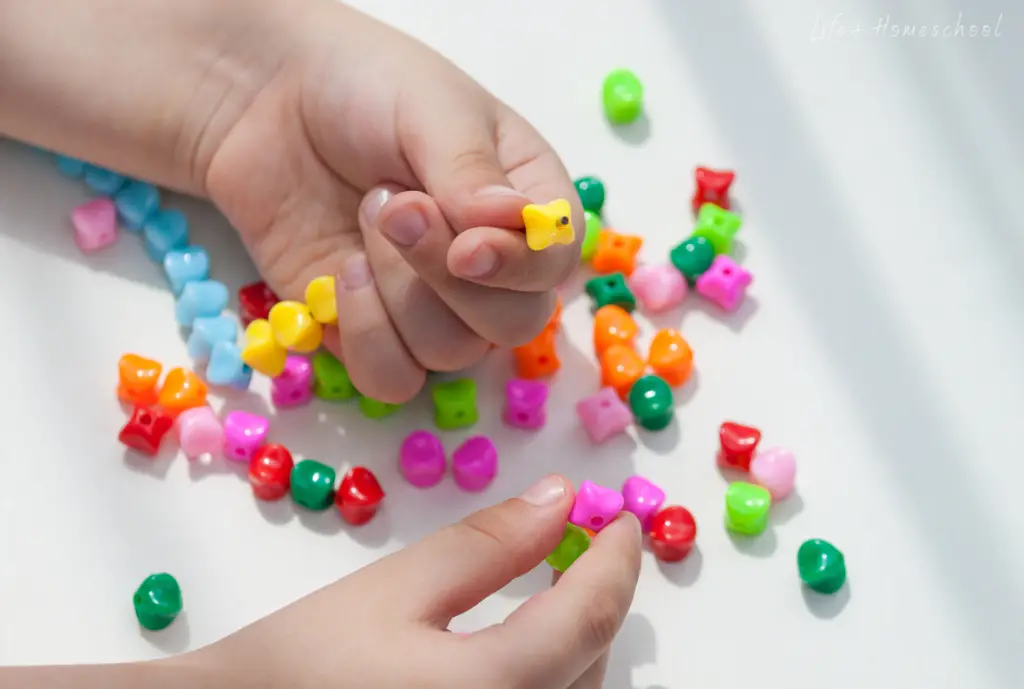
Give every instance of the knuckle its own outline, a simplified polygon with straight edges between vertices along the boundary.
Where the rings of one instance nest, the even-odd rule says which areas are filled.
[[[604,648],[611,645],[619,629],[622,619],[622,609],[618,599],[615,595],[609,592],[598,592],[592,598],[580,622],[580,631],[583,643],[592,648]]]

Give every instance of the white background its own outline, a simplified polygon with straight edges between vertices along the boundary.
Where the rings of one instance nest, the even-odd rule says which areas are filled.
[[[650,477],[698,517],[700,550],[682,565],[661,566],[647,553],[634,608],[614,649],[609,689],[764,687],[1010,688],[1024,686],[1024,524],[1020,431],[1023,412],[1024,232],[1015,199],[1023,186],[1024,108],[1021,93],[1021,13],[1014,2],[891,0],[856,3],[650,0],[361,2],[374,13],[434,45],[533,121],[558,149],[575,175],[599,174],[608,186],[607,214],[616,229],[645,236],[644,259],[659,262],[688,233],[692,167],[700,163],[737,169],[734,196],[745,218],[740,256],[756,277],[747,306],[728,319],[693,299],[680,310],[643,324],[646,339],[659,327],[680,326],[696,352],[698,375],[679,395],[678,421],[668,430],[591,448],[578,428],[570,406],[597,387],[586,299],[569,304],[549,425],[538,435],[507,430],[499,422],[501,384],[510,373],[508,354],[499,352],[480,370],[482,423],[501,449],[501,476],[482,496],[460,493],[450,481],[421,492],[401,482],[394,468],[399,439],[412,428],[431,426],[425,399],[385,422],[365,421],[355,408],[320,404],[274,416],[272,434],[296,453],[346,467],[360,462],[375,469],[389,492],[386,512],[363,529],[346,528],[334,512],[299,514],[288,501],[259,505],[234,467],[198,467],[167,451],[155,462],[125,453],[115,437],[126,416],[114,397],[117,357],[131,350],[176,366],[188,363],[161,272],[129,235],[108,251],[86,259],[72,243],[67,213],[87,196],[82,184],[61,179],[45,157],[8,142],[0,145],[0,316],[3,344],[0,360],[0,662],[22,664],[147,658],[204,645],[474,509],[514,494],[549,470],[614,486],[634,471]],[[717,426],[726,417],[760,426],[767,444],[785,444],[799,456],[799,495],[777,508],[768,533],[753,541],[733,541],[720,525],[725,481],[714,465]],[[187,613],[164,633],[139,633],[129,597],[141,578],[154,571],[172,571],[183,586]],[[213,258],[213,276],[235,289],[255,275],[230,227],[202,203],[178,199]],[[795,568],[795,549],[809,536],[830,539],[848,556],[849,584],[835,599],[803,592]],[[599,111],[601,79],[618,65],[632,67],[646,83],[648,122],[625,132],[612,132]],[[865,31],[889,13],[892,23],[949,24],[965,9],[964,22],[995,22],[1003,12],[1002,37],[987,39],[882,38]],[[459,630],[491,624],[547,582],[543,566],[456,622]],[[816,16],[829,23],[837,10],[847,31],[860,21],[863,34],[811,41]],[[237,394],[224,407],[267,410],[259,397]],[[447,434],[450,449],[466,434]]]

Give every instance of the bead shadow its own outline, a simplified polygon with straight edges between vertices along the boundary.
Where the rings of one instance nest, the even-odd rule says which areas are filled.
[[[664,456],[671,455],[676,448],[681,437],[681,429],[678,417],[674,415],[668,426],[661,430],[653,431],[637,426],[636,431],[637,439],[641,445],[659,455]]]
[[[295,508],[289,494],[277,500],[272,501],[262,500],[252,497],[256,508],[265,520],[272,524],[280,526],[290,523],[295,517]]]
[[[189,649],[191,635],[187,610],[183,610],[167,628],[157,631],[148,630],[140,627],[141,636],[150,644],[164,653],[170,655],[176,655]]]
[[[696,543],[687,557],[682,562],[669,563],[656,560],[659,571],[668,580],[679,587],[690,587],[698,581],[703,565],[703,555]]]
[[[656,664],[658,659],[657,635],[652,624],[644,615],[632,612],[627,615],[611,649],[604,685],[610,689],[641,689],[632,679],[634,669]]]
[[[179,452],[177,444],[173,438],[165,438],[160,447],[158,453],[155,457],[150,457],[130,448],[125,448],[122,454],[122,460],[125,466],[136,473],[146,474],[162,481],[168,473]],[[173,430],[167,435],[172,435]]]
[[[629,145],[638,147],[644,145],[650,138],[652,134],[652,123],[646,112],[643,112],[634,122],[622,125],[616,125],[609,122],[607,123],[613,134],[621,141]]]
[[[778,540],[769,519],[769,524],[761,534],[754,536],[749,536],[728,531],[728,535],[736,550],[748,556],[759,558],[768,558],[774,555],[778,547]]]
[[[832,596],[818,593],[806,586],[802,586],[802,596],[809,611],[816,617],[823,620],[829,620],[838,616],[848,605],[851,597],[851,586],[848,578],[842,588]]]
[[[771,509],[770,518],[771,522],[778,525],[785,525],[802,512],[804,507],[804,502],[796,489],[792,493],[783,500],[777,501],[773,501]]]

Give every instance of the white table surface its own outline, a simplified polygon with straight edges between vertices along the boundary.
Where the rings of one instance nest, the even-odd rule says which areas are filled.
[[[161,273],[130,235],[102,254],[85,258],[72,244],[67,212],[86,197],[83,185],[62,179],[42,155],[9,142],[0,144],[0,313],[4,342],[0,366],[0,662],[16,664],[137,659],[199,647],[473,510],[514,494],[548,470],[613,486],[634,471],[650,477],[697,515],[699,550],[682,565],[661,566],[647,553],[635,604],[615,647],[607,687],[615,689],[762,687],[1011,688],[1024,686],[1024,466],[1017,440],[1023,414],[1024,227],[1013,201],[1022,186],[1021,12],[1010,3],[897,0],[882,2],[614,0],[364,2],[360,4],[441,50],[537,124],[577,174],[599,174],[608,188],[607,216],[623,231],[645,235],[644,258],[660,262],[688,230],[692,167],[702,162],[738,170],[734,193],[745,217],[741,257],[755,275],[750,300],[738,315],[725,319],[693,298],[680,310],[642,324],[645,339],[658,327],[680,326],[695,350],[698,375],[680,394],[677,421],[669,430],[589,447],[570,408],[597,385],[586,298],[571,300],[549,425],[538,435],[506,430],[499,421],[500,385],[511,369],[505,352],[480,367],[482,421],[474,431],[492,434],[502,453],[500,478],[482,495],[460,493],[450,480],[427,492],[403,484],[395,469],[396,446],[406,431],[431,424],[425,399],[385,422],[368,422],[354,408],[320,404],[275,415],[272,434],[300,456],[375,468],[389,493],[384,514],[363,529],[346,528],[334,512],[299,514],[289,502],[258,504],[240,473],[222,463],[203,469],[165,451],[156,462],[126,453],[115,438],[126,417],[113,395],[117,358],[132,350],[178,366],[188,362]],[[799,495],[778,506],[765,536],[736,542],[721,527],[724,481],[714,464],[717,425],[728,418],[758,425],[767,444],[787,445],[799,456]],[[202,202],[178,199],[213,258],[213,276],[236,288],[256,275],[228,225]],[[634,68],[647,88],[647,130],[613,134],[598,109],[601,79],[617,65]],[[183,586],[187,612],[164,633],[139,633],[129,598],[142,577],[155,571],[172,571]],[[800,542],[825,537],[846,552],[850,582],[834,599],[802,591],[794,560]],[[966,24],[1002,21],[1001,36],[986,39],[880,37],[871,28],[888,13],[893,24],[955,25],[960,8]],[[493,623],[547,582],[543,566],[456,621],[459,630]],[[253,395],[233,395],[224,407],[266,410],[267,381],[259,378]],[[817,16],[829,23],[839,10],[846,35],[811,41]],[[465,436],[446,434],[449,449]]]

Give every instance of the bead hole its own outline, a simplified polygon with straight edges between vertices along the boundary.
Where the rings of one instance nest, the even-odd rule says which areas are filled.
[[[600,517],[596,516],[590,519],[590,525],[596,528],[602,526],[604,523],[604,519]]]
[[[146,413],[141,413],[138,419],[139,423],[143,425],[149,425],[152,423],[152,419],[150,415]]]
[[[245,453],[244,449],[242,448],[236,448],[235,452],[236,456],[243,457],[244,457]]]
[[[294,400],[299,400],[301,396],[301,392],[297,390],[292,392],[291,397]]]
[[[722,269],[722,274],[726,276],[731,275],[732,271],[731,268],[726,267]]]
[[[529,418],[527,414],[523,412],[521,412],[516,415],[519,422],[527,422]]]
[[[542,365],[547,365],[549,362],[549,358],[546,356],[540,356],[538,359],[538,363]]]
[[[602,400],[600,403],[600,407],[606,409],[611,407],[611,405],[610,401],[606,400]]]

